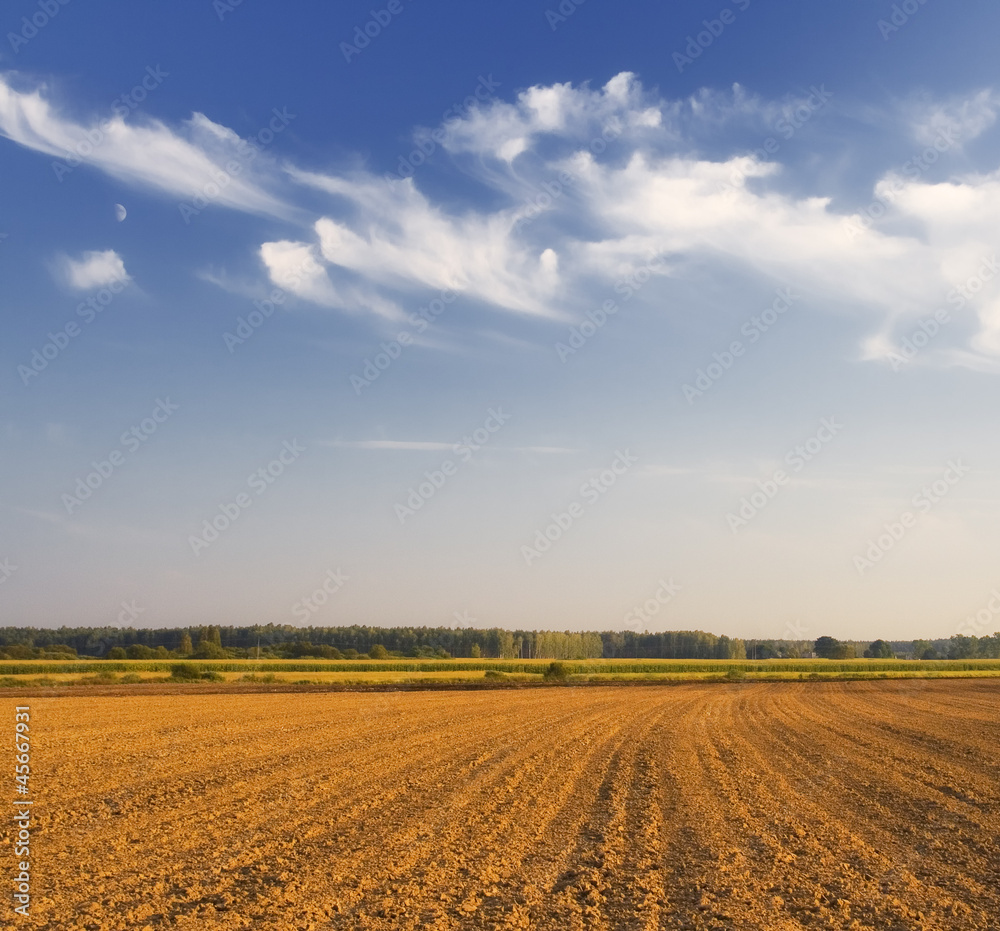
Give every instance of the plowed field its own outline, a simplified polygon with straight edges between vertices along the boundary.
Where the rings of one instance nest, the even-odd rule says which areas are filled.
[[[6,904],[5,926],[96,929],[559,929],[916,929],[995,930],[1000,922],[1000,686],[990,681],[698,684],[663,687],[555,688],[492,692],[279,694],[32,698],[33,894],[30,919],[15,921]],[[8,823],[4,824],[7,870],[11,862]]]

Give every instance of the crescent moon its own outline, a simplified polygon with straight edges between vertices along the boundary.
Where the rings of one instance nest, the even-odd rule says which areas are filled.
[[[115,204],[115,215],[118,222],[123,222],[127,215],[127,212],[124,206],[120,204]]]

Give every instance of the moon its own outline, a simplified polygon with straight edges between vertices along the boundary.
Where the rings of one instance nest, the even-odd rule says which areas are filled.
[[[118,222],[124,221],[127,215],[126,209],[123,205],[119,204],[115,204],[114,210],[116,218]]]

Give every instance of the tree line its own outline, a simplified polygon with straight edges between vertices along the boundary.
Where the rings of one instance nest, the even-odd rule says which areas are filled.
[[[73,657],[149,659],[187,657],[198,659],[273,658],[381,659],[397,657],[430,659],[471,658],[577,660],[597,658],[764,660],[816,656],[827,659],[846,659],[854,657],[932,659],[1000,659],[1000,633],[989,636],[954,635],[950,639],[902,641],[875,640],[869,644],[823,636],[814,641],[790,640],[746,640],[700,631],[667,631],[655,633],[628,631],[581,632],[432,627],[380,627],[357,625],[342,627],[299,627],[270,624],[241,627],[217,625],[150,629],[123,627],[0,628],[0,659],[61,658]]]
[[[188,656],[195,658],[316,658],[398,657],[440,659],[455,657],[472,658],[575,660],[607,657],[640,658],[719,659],[745,658],[743,641],[700,631],[673,631],[660,633],[551,631],[432,627],[299,627],[270,624],[243,627],[217,626],[147,629],[127,627],[62,627],[55,629],[23,627],[0,628],[0,659],[54,658],[73,656],[146,659]]]

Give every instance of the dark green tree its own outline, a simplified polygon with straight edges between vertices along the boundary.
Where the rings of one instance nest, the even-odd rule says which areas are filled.
[[[895,655],[890,644],[882,639],[878,639],[872,643],[864,652],[864,658],[876,658],[889,659],[894,658]]]
[[[821,636],[815,641],[813,650],[819,658],[833,659],[842,658],[838,655],[843,645],[836,638],[828,636]]]

